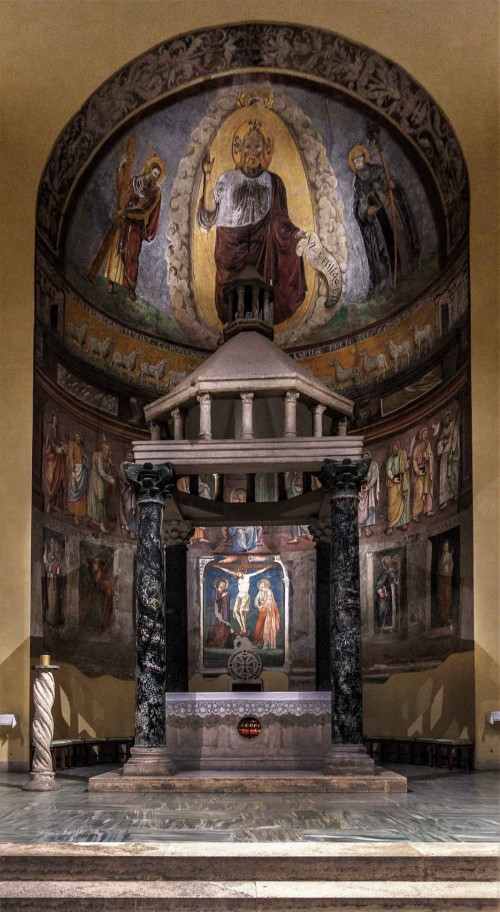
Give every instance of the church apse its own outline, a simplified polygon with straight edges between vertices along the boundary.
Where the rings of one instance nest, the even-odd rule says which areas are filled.
[[[275,340],[312,379],[355,402],[346,433],[363,434],[370,470],[361,490],[358,513],[364,680],[380,681],[397,672],[425,669],[472,647],[471,434],[469,379],[468,195],[465,163],[450,124],[431,97],[395,64],[339,36],[315,32],[331,63],[319,82],[303,70],[308,36],[298,28],[269,25],[207,30],[206,40],[224,62],[215,73],[214,55],[199,60],[192,80],[181,74],[173,57],[153,48],[150,61],[157,74],[139,105],[131,66],[93,98],[103,116],[93,116],[91,104],[81,110],[89,146],[77,138],[71,156],[67,130],[59,138],[42,177],[38,208],[33,543],[33,650],[44,644],[57,660],[73,664],[86,673],[134,677],[134,558],[138,514],[122,468],[133,441],[174,438],[181,414],[150,427],[143,408],[174,391],[219,348],[225,316],[218,291],[239,274],[243,234],[249,243],[243,252],[281,301],[292,300],[287,309],[276,305],[272,321]],[[281,672],[283,687],[312,689],[315,675],[315,543],[308,525],[267,526],[197,527],[189,544],[189,672],[209,690],[233,638],[245,626],[265,665]],[[234,39],[255,40],[274,73],[242,66]],[[248,582],[248,614],[234,613],[239,591],[234,566],[247,576],[254,566],[267,568]],[[303,479],[293,473],[284,480],[289,497],[301,496]],[[275,68],[269,31],[282,42],[283,58]],[[276,419],[256,401],[255,412],[263,429]],[[256,165],[244,160],[244,144],[255,144]],[[307,405],[299,399],[296,412],[314,427]],[[266,601],[270,620],[265,635],[258,622]],[[225,479],[228,499],[242,484]],[[272,472],[256,486],[278,487]],[[325,436],[336,433],[331,420],[322,419]],[[397,101],[390,90],[395,83],[402,87]]]

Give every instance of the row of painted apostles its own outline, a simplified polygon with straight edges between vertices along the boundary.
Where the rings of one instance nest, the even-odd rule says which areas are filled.
[[[396,440],[391,443],[384,468],[387,497],[387,521],[386,534],[391,535],[397,528],[405,532],[411,522],[419,523],[423,517],[434,516],[435,478],[435,456],[427,427],[422,427],[415,436],[408,452],[403,448],[400,441]],[[459,490],[460,454],[460,438],[458,417],[453,418],[451,410],[447,410],[444,414],[437,443],[436,454],[438,462],[437,489],[439,510],[446,508],[451,501],[457,501]],[[372,459],[366,479],[361,488],[358,513],[360,535],[372,536],[372,526],[376,524],[380,489],[380,471],[377,462]],[[433,432],[438,433],[439,424],[435,424]],[[366,451],[364,457],[371,458],[370,452]]]
[[[117,510],[119,526],[124,534],[135,537],[137,530],[137,515],[135,497],[122,465],[116,471],[112,460],[110,444],[103,440],[90,460],[86,452],[81,432],[75,431],[67,444],[63,441],[59,431],[58,416],[54,412],[50,419],[45,437],[43,457],[43,488],[46,513],[63,513],[67,509],[77,526],[85,519],[98,526],[101,533],[107,533],[109,499],[118,486]],[[133,460],[133,452],[128,452],[127,459]]]
[[[76,525],[86,518],[98,526],[101,532],[107,533],[109,499],[118,484],[117,512],[119,526],[124,534],[135,537],[137,530],[137,514],[134,494],[121,464],[116,472],[112,461],[110,444],[103,440],[90,460],[85,450],[81,433],[76,430],[67,444],[61,440],[57,414],[52,414],[45,437],[43,459],[43,484],[46,512],[63,513],[66,506]],[[387,493],[387,535],[392,534],[395,529],[406,530],[411,521],[418,523],[422,517],[434,515],[434,452],[427,427],[421,427],[407,452],[398,440],[391,442],[384,468]],[[447,409],[441,424],[436,453],[438,461],[438,501],[441,510],[459,496],[460,439],[458,419]],[[360,533],[370,536],[377,519],[380,485],[378,463],[372,459],[367,477],[361,489],[358,514]],[[253,528],[251,541],[240,543],[238,527],[229,530],[236,550],[252,550],[260,527]],[[308,535],[307,529],[293,527],[290,543],[294,543],[300,535]],[[298,481],[290,495],[300,493]],[[201,531],[197,531],[197,539],[205,540]],[[126,457],[133,461],[133,453],[129,452]],[[210,496],[209,492],[202,492],[202,496]]]

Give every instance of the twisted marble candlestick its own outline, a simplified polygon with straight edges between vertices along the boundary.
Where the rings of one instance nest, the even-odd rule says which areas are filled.
[[[52,672],[58,669],[59,665],[36,665],[32,666],[37,672],[37,676],[34,682],[33,691],[35,711],[32,727],[32,738],[35,748],[29,780],[22,787],[26,790],[43,791],[56,790],[60,788],[59,784],[55,781],[51,753],[51,743],[53,738],[54,726],[52,711],[55,695],[55,684],[54,677]]]

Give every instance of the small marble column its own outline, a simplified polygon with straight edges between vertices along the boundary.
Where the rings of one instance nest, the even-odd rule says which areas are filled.
[[[244,294],[245,290],[243,285],[239,285],[237,288],[237,315],[238,319],[243,319],[245,315],[244,302]]]
[[[150,437],[152,441],[157,441],[161,440],[161,430],[160,425],[155,422],[150,422]]]
[[[199,439],[204,440],[212,440],[211,425],[211,413],[212,397],[210,393],[203,393],[197,396],[197,399],[200,405],[200,420]]]
[[[174,440],[179,440],[184,439],[184,420],[185,416],[183,410],[179,408],[174,408],[171,413],[174,423]]]
[[[312,410],[313,414],[313,436],[316,438],[321,438],[323,435],[323,415],[327,407],[318,403]]]
[[[259,318],[259,287],[255,285],[252,288],[252,316],[255,320]]]
[[[316,691],[331,691],[330,646],[330,599],[331,535],[331,516],[323,518],[317,518],[308,525],[316,547]]]
[[[285,396],[285,413],[284,436],[286,438],[292,438],[297,436],[296,417],[297,400],[299,399],[299,392],[288,391]]]
[[[190,540],[194,532],[194,527],[188,522],[179,520],[166,523],[164,531],[165,555],[165,579],[167,583],[165,595],[165,634],[166,646],[165,655],[166,677],[166,692],[188,692],[187,585],[187,551]]]
[[[338,421],[337,426],[337,436],[346,436],[347,434],[347,417],[343,417]]]
[[[320,482],[331,494],[331,528],[330,609],[331,734],[332,742],[326,756],[323,771],[326,775],[371,775],[374,771],[374,764],[363,744],[361,636],[359,545],[357,519],[359,489],[369,469],[370,460],[353,461],[345,459],[341,461],[326,460],[319,475]]]
[[[272,306],[270,300],[270,292],[265,289],[263,297],[263,318],[264,322],[268,323],[272,323]]]
[[[53,673],[60,666],[53,664],[37,664],[31,667],[38,672],[33,687],[34,709],[34,716],[32,726],[32,740],[35,748],[29,780],[23,786],[24,790],[43,791],[57,790],[61,787],[55,780],[54,775],[51,751],[51,746],[54,730],[54,722],[52,714],[52,708],[55,697],[55,683]]]
[[[253,429],[253,409],[254,393],[240,393],[240,397],[242,405],[242,422],[241,439],[246,440],[250,440],[254,438]]]
[[[165,744],[165,627],[161,533],[164,502],[173,490],[173,467],[169,464],[160,465],[125,463],[125,473],[137,495],[139,518],[136,579],[137,616],[136,633],[136,737],[130,760],[124,765],[123,774],[127,776],[172,775],[174,768]]]

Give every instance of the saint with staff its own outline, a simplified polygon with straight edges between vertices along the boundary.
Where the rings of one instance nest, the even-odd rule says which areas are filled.
[[[381,144],[379,127],[375,124],[368,124],[368,142],[377,153],[380,163],[372,162],[372,154],[367,146],[358,144],[352,147],[348,154],[348,164],[354,174],[353,195],[353,212],[360,229],[368,262],[370,278],[369,296],[396,285],[398,279],[406,278],[416,270],[420,255],[420,246],[415,224],[406,194],[402,186],[392,178]]]

